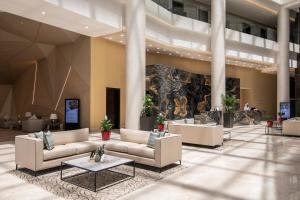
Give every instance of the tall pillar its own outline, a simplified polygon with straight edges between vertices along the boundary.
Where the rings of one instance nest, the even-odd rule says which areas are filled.
[[[281,6],[278,16],[278,28],[277,32],[278,34],[278,47],[279,49],[278,54],[278,58],[277,62],[278,66],[277,75],[277,111],[281,110],[280,109],[279,106],[280,102],[288,102],[290,101],[290,97],[289,95],[290,91],[289,72],[289,42],[290,32],[289,13],[289,9],[282,7]]]
[[[221,95],[224,94],[225,96],[225,28],[226,22],[225,24],[226,12],[226,0],[212,0],[211,3],[211,48],[212,56],[211,79],[211,105],[213,109],[217,107],[222,108],[222,100]]]
[[[139,122],[143,99],[145,95],[145,59],[146,55],[145,48],[145,15],[146,17],[145,8],[145,0],[127,0],[126,11],[126,25],[127,37],[126,60],[126,115],[125,124],[126,128],[133,129],[139,129]]]

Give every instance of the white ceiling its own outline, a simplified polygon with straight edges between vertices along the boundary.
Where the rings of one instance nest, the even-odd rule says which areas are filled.
[[[0,0],[0,10],[17,15],[41,22],[75,32],[89,36],[99,36],[108,34],[122,30],[123,22],[123,10],[124,4],[117,0],[46,0]]]

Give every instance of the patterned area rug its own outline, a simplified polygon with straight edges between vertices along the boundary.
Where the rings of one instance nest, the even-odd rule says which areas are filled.
[[[74,168],[68,168],[63,170],[63,176],[66,177],[76,174],[83,174],[72,178],[68,178],[67,182],[60,180],[60,170],[58,169],[46,171],[36,177],[32,175],[32,172],[28,170],[12,170],[10,173],[32,184],[39,186],[48,191],[60,197],[67,199],[82,199],[91,200],[95,199],[108,200],[113,200],[132,192],[142,187],[150,184],[167,177],[186,168],[184,165],[174,165],[160,173],[152,170],[144,169],[137,167],[136,170],[136,175],[134,178],[126,180],[117,184],[99,191],[95,192],[76,186],[75,184],[79,184],[84,187],[92,189],[94,186],[94,174],[88,173],[81,173],[84,171],[82,170]],[[117,173],[116,172],[124,173],[132,176],[133,169],[132,166],[123,165],[115,168],[111,171],[98,172],[97,177],[97,188],[104,187],[117,181],[121,181],[128,177],[128,176]],[[67,183],[69,182],[75,183],[74,184]]]

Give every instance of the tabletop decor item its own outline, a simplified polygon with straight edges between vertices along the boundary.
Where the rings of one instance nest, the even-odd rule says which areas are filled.
[[[95,154],[95,162],[99,162],[103,160],[104,150],[104,143],[102,146],[96,149]]]

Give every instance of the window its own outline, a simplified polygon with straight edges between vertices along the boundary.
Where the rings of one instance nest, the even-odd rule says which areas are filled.
[[[209,23],[208,22],[208,11],[203,10],[199,9],[198,12],[200,22],[201,21]]]
[[[251,26],[250,25],[246,23],[242,23],[242,32],[245,33],[250,34],[251,32]]]
[[[260,37],[267,39],[267,29],[263,28],[260,28]]]

